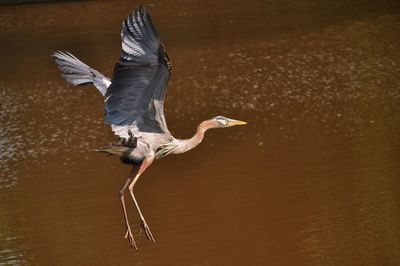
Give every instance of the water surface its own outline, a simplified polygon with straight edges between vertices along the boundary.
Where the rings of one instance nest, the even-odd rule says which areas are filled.
[[[115,140],[111,130],[103,121],[103,99],[94,88],[72,88],[63,82],[50,55],[56,50],[68,50],[93,67],[107,75],[111,75],[113,66],[119,55],[121,22],[136,4],[131,1],[97,1],[9,6],[0,7],[0,150],[0,264],[33,265],[266,265],[396,265],[400,260],[400,164],[400,106],[400,7],[397,1],[284,1],[203,1],[196,3],[160,1],[150,7],[155,23],[175,66],[166,101],[166,114],[169,127],[177,138],[191,137],[200,121],[219,115],[249,121],[247,126],[207,132],[206,140],[197,148],[183,155],[171,156],[157,162],[144,174],[135,188],[139,203],[157,241],[155,245],[138,234],[139,221],[129,200],[129,212],[139,249],[136,253],[123,238],[124,228],[118,193],[129,172],[129,167],[121,164],[117,158],[104,156],[92,150]]]

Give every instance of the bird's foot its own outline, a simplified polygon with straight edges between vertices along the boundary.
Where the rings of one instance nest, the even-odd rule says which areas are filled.
[[[138,250],[137,246],[131,231],[130,227],[128,225],[127,231],[124,237],[128,240],[131,247],[132,249],[133,247],[137,250]]]
[[[143,219],[141,219],[141,223],[140,228],[139,235],[141,234],[142,230],[144,230],[147,238],[153,242],[155,242],[155,240],[145,220]]]

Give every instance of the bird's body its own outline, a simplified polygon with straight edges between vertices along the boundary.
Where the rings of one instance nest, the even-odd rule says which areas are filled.
[[[218,116],[200,123],[193,138],[181,140],[173,137],[167,127],[164,114],[164,101],[166,90],[171,73],[172,64],[160,40],[151,20],[147,7],[141,5],[124,21],[121,34],[122,42],[122,49],[121,56],[114,69],[112,79],[108,78],[99,72],[93,69],[68,52],[57,52],[53,55],[65,80],[73,85],[93,84],[105,98],[105,121],[110,124],[115,135],[119,136],[120,142],[99,149],[99,151],[119,156],[124,163],[134,164],[127,181],[121,190],[120,195],[127,231],[125,236],[132,246],[136,246],[129,224],[124,199],[124,193],[127,187],[140,216],[141,226],[150,240],[155,241],[141,212],[133,193],[133,187],[139,177],[150,164],[156,159],[164,157],[170,154],[180,154],[192,149],[201,143],[207,130],[213,128],[221,128],[245,124],[241,121]]]

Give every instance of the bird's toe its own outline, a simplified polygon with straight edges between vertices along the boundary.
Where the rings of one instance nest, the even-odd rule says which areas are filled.
[[[138,250],[137,246],[132,233],[130,228],[128,228],[126,233],[124,237],[125,238],[127,239],[131,247],[132,248],[136,248],[134,249]]]

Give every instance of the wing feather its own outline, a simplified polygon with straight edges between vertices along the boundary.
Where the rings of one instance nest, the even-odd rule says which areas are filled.
[[[99,90],[102,95],[105,95],[107,89],[110,84],[110,80],[105,76],[96,70],[91,68],[69,52],[65,52],[57,51],[52,56],[54,57],[59,69],[62,73],[62,77],[69,83],[76,86],[79,85],[83,85],[91,83]]]
[[[171,64],[151,19],[150,15],[146,6],[141,5],[131,13],[129,17],[123,22],[121,34],[122,42],[122,49],[119,61],[115,66],[111,83],[106,93],[105,112],[105,121],[121,129],[121,125],[131,129],[133,124],[139,130],[143,132],[164,133],[169,133],[164,117],[163,106],[166,90],[171,72]]]

